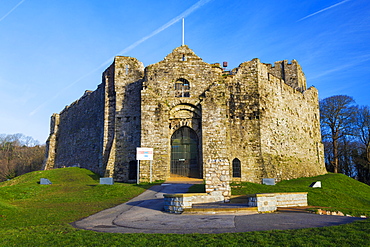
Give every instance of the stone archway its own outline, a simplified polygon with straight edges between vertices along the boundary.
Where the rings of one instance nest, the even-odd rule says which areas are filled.
[[[174,132],[171,138],[171,176],[180,176],[197,178],[201,178],[201,174],[199,148],[199,138],[194,130],[186,126],[180,128]]]
[[[202,140],[201,117],[201,107],[188,103],[183,102],[173,107],[170,111],[169,126],[170,130],[169,141],[169,149],[171,153],[169,161],[170,165],[169,166],[170,176],[181,176],[199,178],[203,178]]]

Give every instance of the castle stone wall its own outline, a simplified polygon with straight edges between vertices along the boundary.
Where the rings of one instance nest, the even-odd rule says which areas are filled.
[[[53,132],[51,138],[55,138],[53,135],[56,135],[55,153],[54,167],[77,166],[89,169],[97,173],[102,174],[102,157],[103,141],[104,107],[104,88],[100,86],[95,92],[87,91],[81,98],[65,108],[59,115],[59,125],[53,127]]]
[[[228,79],[229,100],[228,105],[228,119],[229,123],[228,134],[229,141],[228,156],[231,163],[235,159],[240,160],[241,166],[241,181],[260,182],[262,176],[261,165],[262,161],[261,154],[260,127],[260,112],[259,105],[260,99],[258,89],[258,66],[259,62],[256,59],[249,62],[245,62],[238,67],[235,75]],[[230,174],[232,170],[230,166]]]
[[[44,170],[48,170],[54,168],[55,164],[57,139],[58,128],[60,119],[60,115],[56,113],[55,113],[51,116],[50,125],[50,134],[48,139],[46,142],[45,159],[43,163],[43,168]]]
[[[106,148],[106,176],[113,176],[118,180],[129,180],[129,166],[130,162],[136,163],[136,147],[140,147],[140,139],[141,135],[140,130],[141,120],[140,93],[142,86],[142,79],[144,71],[144,65],[136,59],[129,57],[117,56],[111,66],[105,72],[102,78],[106,80],[105,107],[105,122],[106,134],[105,138]]]
[[[260,104],[261,114],[260,118],[261,148],[263,156],[263,177],[276,178],[278,182],[283,179],[312,176],[318,174],[325,173],[325,169],[324,162],[322,158],[323,150],[321,141],[318,99],[317,89],[310,88],[302,92],[293,88],[285,83],[285,81],[268,74],[268,69],[262,63],[259,67],[259,84]]]
[[[52,118],[50,136],[48,140],[45,169],[67,166],[80,166],[110,177],[114,177],[116,181],[136,181],[136,147],[154,148],[154,155],[152,180],[167,180],[171,175],[171,139],[177,131],[184,127],[198,140],[198,159],[199,169],[196,169],[196,177],[205,178],[207,192],[228,197],[230,193],[229,183],[233,180],[247,181],[260,183],[263,178],[274,178],[278,180],[317,175],[325,173],[319,121],[318,93],[315,88],[306,89],[306,80],[299,64],[294,60],[289,64],[286,60],[270,64],[263,64],[257,58],[242,64],[230,72],[226,72],[216,64],[211,65],[205,62],[186,46],[182,46],[175,49],[161,61],[146,67],[135,58],[118,56],[103,74],[102,82],[95,91],[86,93],[83,97],[64,109],[60,114],[54,114]],[[149,161],[140,161],[140,181],[150,181]],[[233,177],[233,160],[239,161],[241,168],[240,177]],[[173,163],[180,163],[184,160],[176,158]]]

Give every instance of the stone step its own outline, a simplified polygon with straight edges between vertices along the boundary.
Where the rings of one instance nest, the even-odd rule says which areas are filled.
[[[169,184],[173,183],[177,183],[194,184],[203,184],[204,182],[204,180],[202,179],[186,177],[181,176],[177,175],[171,175],[171,177],[166,180],[165,183],[169,183]]]
[[[216,204],[194,204],[192,208],[185,208],[183,212],[183,214],[241,214],[245,215],[250,214],[258,214],[258,212],[257,207],[249,207],[245,205],[241,204],[218,204],[214,203]]]
[[[225,203],[217,202],[214,202],[210,203],[197,203],[193,204],[192,208],[247,208],[248,206],[247,204],[241,203]]]
[[[249,200],[249,196],[247,195],[232,195],[230,199],[230,202],[233,203],[242,203],[247,204]]]

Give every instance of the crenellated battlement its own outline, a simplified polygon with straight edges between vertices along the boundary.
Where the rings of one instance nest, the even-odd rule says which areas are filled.
[[[278,61],[273,64],[275,65],[269,64],[264,64],[268,69],[271,74],[283,80],[284,80],[284,82],[292,87],[297,90],[301,92],[305,91],[307,89],[305,76],[303,72],[301,67],[296,60],[292,60],[289,64],[287,60],[281,60],[283,61]]]

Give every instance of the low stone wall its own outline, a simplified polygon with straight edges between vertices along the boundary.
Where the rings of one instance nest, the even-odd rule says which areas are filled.
[[[295,192],[291,193],[266,193],[249,195],[248,200],[247,207],[257,207],[258,212],[272,212],[277,210],[277,207],[288,207],[303,206],[307,206],[307,192]],[[192,204],[201,203],[224,202],[224,197],[221,191],[217,192],[216,191],[211,193],[195,193],[173,194],[164,194],[164,209],[166,212],[179,214],[183,212],[185,208],[192,208]]]
[[[276,211],[278,207],[285,207],[304,206],[308,206],[307,199],[307,192],[295,192],[291,193],[269,193],[255,194],[248,196],[248,206],[253,207],[257,207],[259,212],[267,212]]]
[[[276,198],[277,203],[277,207],[289,207],[302,206],[306,206],[308,205],[307,200],[307,196],[308,192],[297,192],[293,193],[274,193]]]
[[[192,208],[192,205],[198,203],[224,202],[224,197],[222,194],[222,192],[218,193],[212,192],[214,193],[208,194],[210,193],[195,193],[173,194],[164,194],[164,209],[166,212],[179,214],[183,212],[185,207],[186,208]]]

